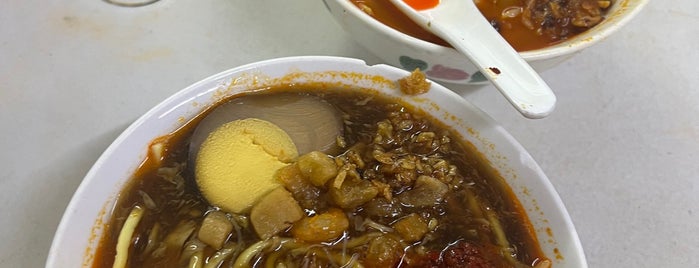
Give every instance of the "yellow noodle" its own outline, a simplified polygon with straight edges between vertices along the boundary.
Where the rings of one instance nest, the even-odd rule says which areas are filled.
[[[139,206],[134,206],[125,222],[119,235],[117,244],[116,249],[116,253],[115,260],[113,264],[113,268],[124,268],[128,259],[128,253],[132,237],[135,230],[143,215],[143,209]]]

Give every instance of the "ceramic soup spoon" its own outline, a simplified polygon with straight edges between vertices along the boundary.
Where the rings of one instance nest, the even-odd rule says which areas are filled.
[[[556,97],[548,86],[534,70],[519,55],[482,15],[472,0],[441,0],[433,6],[419,6],[409,2],[419,2],[421,1],[398,0],[389,0],[396,6],[422,27],[445,40],[461,53],[467,56],[521,114],[528,118],[536,119],[545,117],[551,113],[555,107]]]

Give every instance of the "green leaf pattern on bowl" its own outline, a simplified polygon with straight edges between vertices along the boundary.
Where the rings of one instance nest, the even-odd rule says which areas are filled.
[[[424,61],[418,59],[414,59],[410,57],[406,56],[399,56],[399,61],[403,69],[410,71],[412,71],[416,69],[419,69],[423,71],[427,70],[428,66],[428,64]]]
[[[487,78],[479,71],[477,71],[471,76],[471,80],[468,82],[474,83],[483,82],[487,81]]]

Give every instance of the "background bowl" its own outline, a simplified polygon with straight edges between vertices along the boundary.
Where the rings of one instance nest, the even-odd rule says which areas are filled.
[[[434,83],[428,93],[417,96],[407,96],[400,93],[394,81],[405,76],[408,72],[386,65],[369,66],[361,60],[331,57],[292,57],[255,63],[232,69],[210,77],[180,91],[156,106],[133,123],[107,148],[87,174],[74,195],[58,227],[45,267],[83,267],[90,266],[105,223],[109,221],[111,210],[120,191],[145,157],[149,144],[154,138],[170,133],[216,101],[234,94],[282,83],[322,82],[348,90],[359,88],[370,88],[373,93],[401,99],[429,113],[457,131],[483,154],[507,181],[529,215],[530,220],[534,226],[543,251],[554,263],[554,267],[587,267],[581,244],[570,218],[554,188],[533,159],[505,130],[480,110],[446,88]]]
[[[403,33],[381,23],[362,11],[348,0],[323,0],[327,8],[337,21],[354,40],[388,64],[410,71],[420,67],[431,79],[446,82],[460,84],[486,84],[487,80],[468,59],[452,48],[445,47],[421,40]],[[649,0],[615,0],[608,10],[606,19],[594,27],[576,36],[558,44],[544,48],[519,53],[538,72],[549,69],[572,57],[575,53],[600,41],[618,30],[635,16]]]

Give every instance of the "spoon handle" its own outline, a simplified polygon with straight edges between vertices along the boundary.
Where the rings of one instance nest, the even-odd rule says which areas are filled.
[[[442,0],[435,8],[423,11],[416,11],[401,0],[389,0],[421,26],[448,42],[458,51],[467,56],[521,114],[528,118],[535,119],[546,117],[553,111],[556,101],[555,95],[539,75],[532,69],[494,28],[486,20],[471,0]]]

